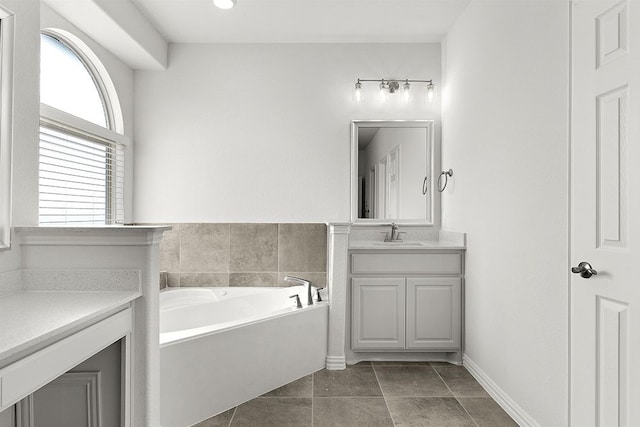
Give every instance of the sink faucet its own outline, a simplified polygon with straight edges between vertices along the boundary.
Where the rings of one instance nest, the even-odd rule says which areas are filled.
[[[311,282],[307,280],[296,277],[290,276],[285,276],[284,279],[287,282],[295,283],[306,286],[307,290],[307,305],[313,305],[312,288]]]
[[[385,242],[401,242],[399,228],[398,230],[398,226],[396,223],[392,223],[391,226],[391,233],[386,235]]]

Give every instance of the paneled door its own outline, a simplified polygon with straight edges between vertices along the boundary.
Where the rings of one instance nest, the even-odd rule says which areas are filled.
[[[572,2],[571,193],[571,273],[570,380],[570,420],[573,427],[593,427],[640,426],[640,273],[634,269],[640,268],[640,0],[607,1],[581,0]]]

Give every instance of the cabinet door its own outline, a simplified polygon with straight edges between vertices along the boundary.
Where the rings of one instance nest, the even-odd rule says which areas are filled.
[[[405,349],[405,278],[352,278],[352,349]]]
[[[407,343],[407,349],[459,349],[461,344],[461,278],[443,277],[441,278],[407,278],[407,313],[406,317]]]

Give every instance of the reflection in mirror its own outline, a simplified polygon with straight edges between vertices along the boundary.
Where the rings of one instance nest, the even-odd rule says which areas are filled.
[[[352,219],[356,222],[385,222],[396,221],[432,224],[433,188],[433,121],[357,121],[353,123],[352,146]]]
[[[0,249],[10,247],[11,209],[11,157],[13,116],[12,112],[13,100],[13,53],[14,31],[14,15],[0,5]]]

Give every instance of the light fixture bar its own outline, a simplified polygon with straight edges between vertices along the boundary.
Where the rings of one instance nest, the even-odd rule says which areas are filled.
[[[427,80],[417,79],[366,79],[358,78],[355,84],[355,91],[354,95],[356,102],[360,102],[362,98],[362,84],[367,82],[378,83],[379,89],[379,99],[384,102],[387,98],[387,94],[393,94],[399,92],[401,87],[405,102],[409,101],[411,97],[411,93],[414,89],[410,83],[422,83],[426,84],[426,91],[425,93],[427,102],[432,102],[435,95],[435,86],[432,79]]]
[[[396,82],[401,83],[399,82],[420,83],[426,83],[433,84],[433,80],[427,80],[405,79],[364,79],[358,78],[357,81],[360,82]]]

